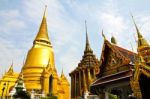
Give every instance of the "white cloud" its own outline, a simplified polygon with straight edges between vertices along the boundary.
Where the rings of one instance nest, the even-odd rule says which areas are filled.
[[[121,16],[108,13],[101,13],[100,16],[100,22],[102,22],[104,27],[105,28],[107,32],[112,33],[112,32],[117,33],[123,32],[126,28],[126,25],[124,20],[122,16],[121,18]]]
[[[0,32],[4,33],[8,33],[7,34],[11,32],[16,30],[25,28],[25,24],[22,20],[18,19],[20,18],[20,12],[17,10],[0,10],[0,18],[4,20],[1,20],[0,31]]]
[[[150,20],[149,22],[150,18],[150,14],[145,14],[147,15],[136,15],[138,16],[134,18],[137,18],[135,19],[139,28],[139,29],[141,33],[144,37],[145,38],[148,40],[150,40],[149,34],[150,30],[149,25],[150,27]],[[138,20],[137,21],[137,19],[138,19]]]
[[[0,63],[1,68],[0,75],[9,69],[9,68],[12,63],[13,60],[15,71],[19,72],[21,67],[22,67],[22,65],[24,50],[18,47],[20,46],[16,35],[21,35],[19,31],[23,30],[26,27],[24,21],[20,19],[21,17],[19,10],[13,9],[8,10],[7,8],[7,10],[3,9],[1,9],[0,12],[0,20],[1,18],[0,27],[0,31],[1,35],[0,40],[1,41],[0,44],[0,53],[1,51],[0,58],[1,62]],[[12,41],[12,40],[16,40],[17,41]],[[13,43],[14,42],[16,43]]]

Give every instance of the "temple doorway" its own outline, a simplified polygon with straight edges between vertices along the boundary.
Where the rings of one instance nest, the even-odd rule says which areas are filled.
[[[49,92],[52,93],[53,89],[53,78],[52,74],[49,78]]]
[[[149,88],[150,84],[149,86],[150,82],[150,77],[149,79],[146,75],[142,74],[140,75],[140,79],[139,83],[140,81],[140,86],[143,99],[150,99],[150,94],[149,96],[150,92],[150,86]]]

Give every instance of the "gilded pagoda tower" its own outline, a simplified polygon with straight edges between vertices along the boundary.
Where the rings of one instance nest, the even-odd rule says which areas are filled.
[[[9,69],[0,80],[0,96],[9,96],[10,91],[12,91],[13,87],[14,87],[18,79],[19,75],[19,73],[15,73],[13,69],[13,64],[12,64]]]
[[[79,98],[84,96],[85,93],[90,94],[89,89],[90,84],[95,80],[96,76],[96,75],[99,71],[99,62],[98,60],[93,53],[93,51],[90,46],[88,38],[87,29],[86,30],[86,44],[84,52],[84,55],[83,55],[81,60],[79,64],[78,65],[75,70],[74,70],[69,74],[71,78],[71,99],[79,99]]]
[[[44,14],[39,31],[33,43],[33,44],[32,48],[28,51],[27,57],[24,65],[22,69],[22,71],[24,79],[25,86],[27,90],[27,91],[31,92],[33,90],[37,93],[39,94],[44,93],[46,96],[48,93],[52,93],[60,99],[69,99],[69,83],[64,74],[59,78],[57,74],[57,71],[55,67],[54,56],[54,51],[48,35],[47,23],[45,13],[44,11]]]
[[[150,97],[149,92],[150,94],[150,86],[149,88],[150,84],[149,86],[150,82],[150,46],[146,39],[143,37],[138,28],[134,20],[135,19],[133,19],[136,30],[138,39],[137,43],[138,43],[137,45],[138,59],[136,63],[135,64],[135,71],[133,76],[131,80],[131,84],[134,95],[136,99],[149,99]],[[133,18],[133,16],[131,17]]]

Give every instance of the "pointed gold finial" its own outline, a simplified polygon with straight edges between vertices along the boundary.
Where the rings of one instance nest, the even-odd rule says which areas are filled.
[[[64,73],[63,70],[63,66],[62,69],[62,75]]]
[[[134,19],[133,15],[131,13],[132,19],[133,21],[135,26],[138,37],[138,47],[145,46],[149,46],[149,45],[145,39],[144,39],[139,30]]]
[[[86,36],[86,44],[85,51],[91,51],[91,50],[88,37],[87,28],[86,20],[85,19],[85,24]]]
[[[13,61],[7,73],[13,73],[14,72],[13,69]]]
[[[64,75],[64,72],[62,67],[62,71],[61,75]]]
[[[49,44],[50,44],[50,40],[49,39],[47,26],[46,15],[47,6],[45,6],[45,8],[42,21],[40,27],[39,31],[36,37],[34,42],[40,42],[38,41],[45,43],[45,42]]]
[[[45,8],[43,17],[45,17],[46,19],[46,17],[47,5],[45,5]]]
[[[135,26],[138,37],[138,38],[142,38],[142,35],[140,33],[135,21],[133,15],[131,14],[133,22]]]

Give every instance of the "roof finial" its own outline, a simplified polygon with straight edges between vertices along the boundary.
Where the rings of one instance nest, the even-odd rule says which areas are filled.
[[[85,21],[85,28],[87,34],[87,28],[86,19]]]
[[[8,71],[8,73],[13,73],[13,61]]]
[[[86,37],[86,42],[89,46],[89,43],[87,31],[87,27],[86,20],[85,21],[85,25]]]
[[[115,37],[112,35],[111,39],[111,43],[116,44],[117,44]]]
[[[86,46],[85,51],[91,51],[91,50],[88,37],[87,28],[86,20],[85,19],[85,24],[86,36]]]
[[[103,28],[102,30],[102,35],[104,39],[105,41],[106,39],[106,38],[103,32]]]
[[[62,73],[60,74],[64,74],[63,67],[62,68]]]

